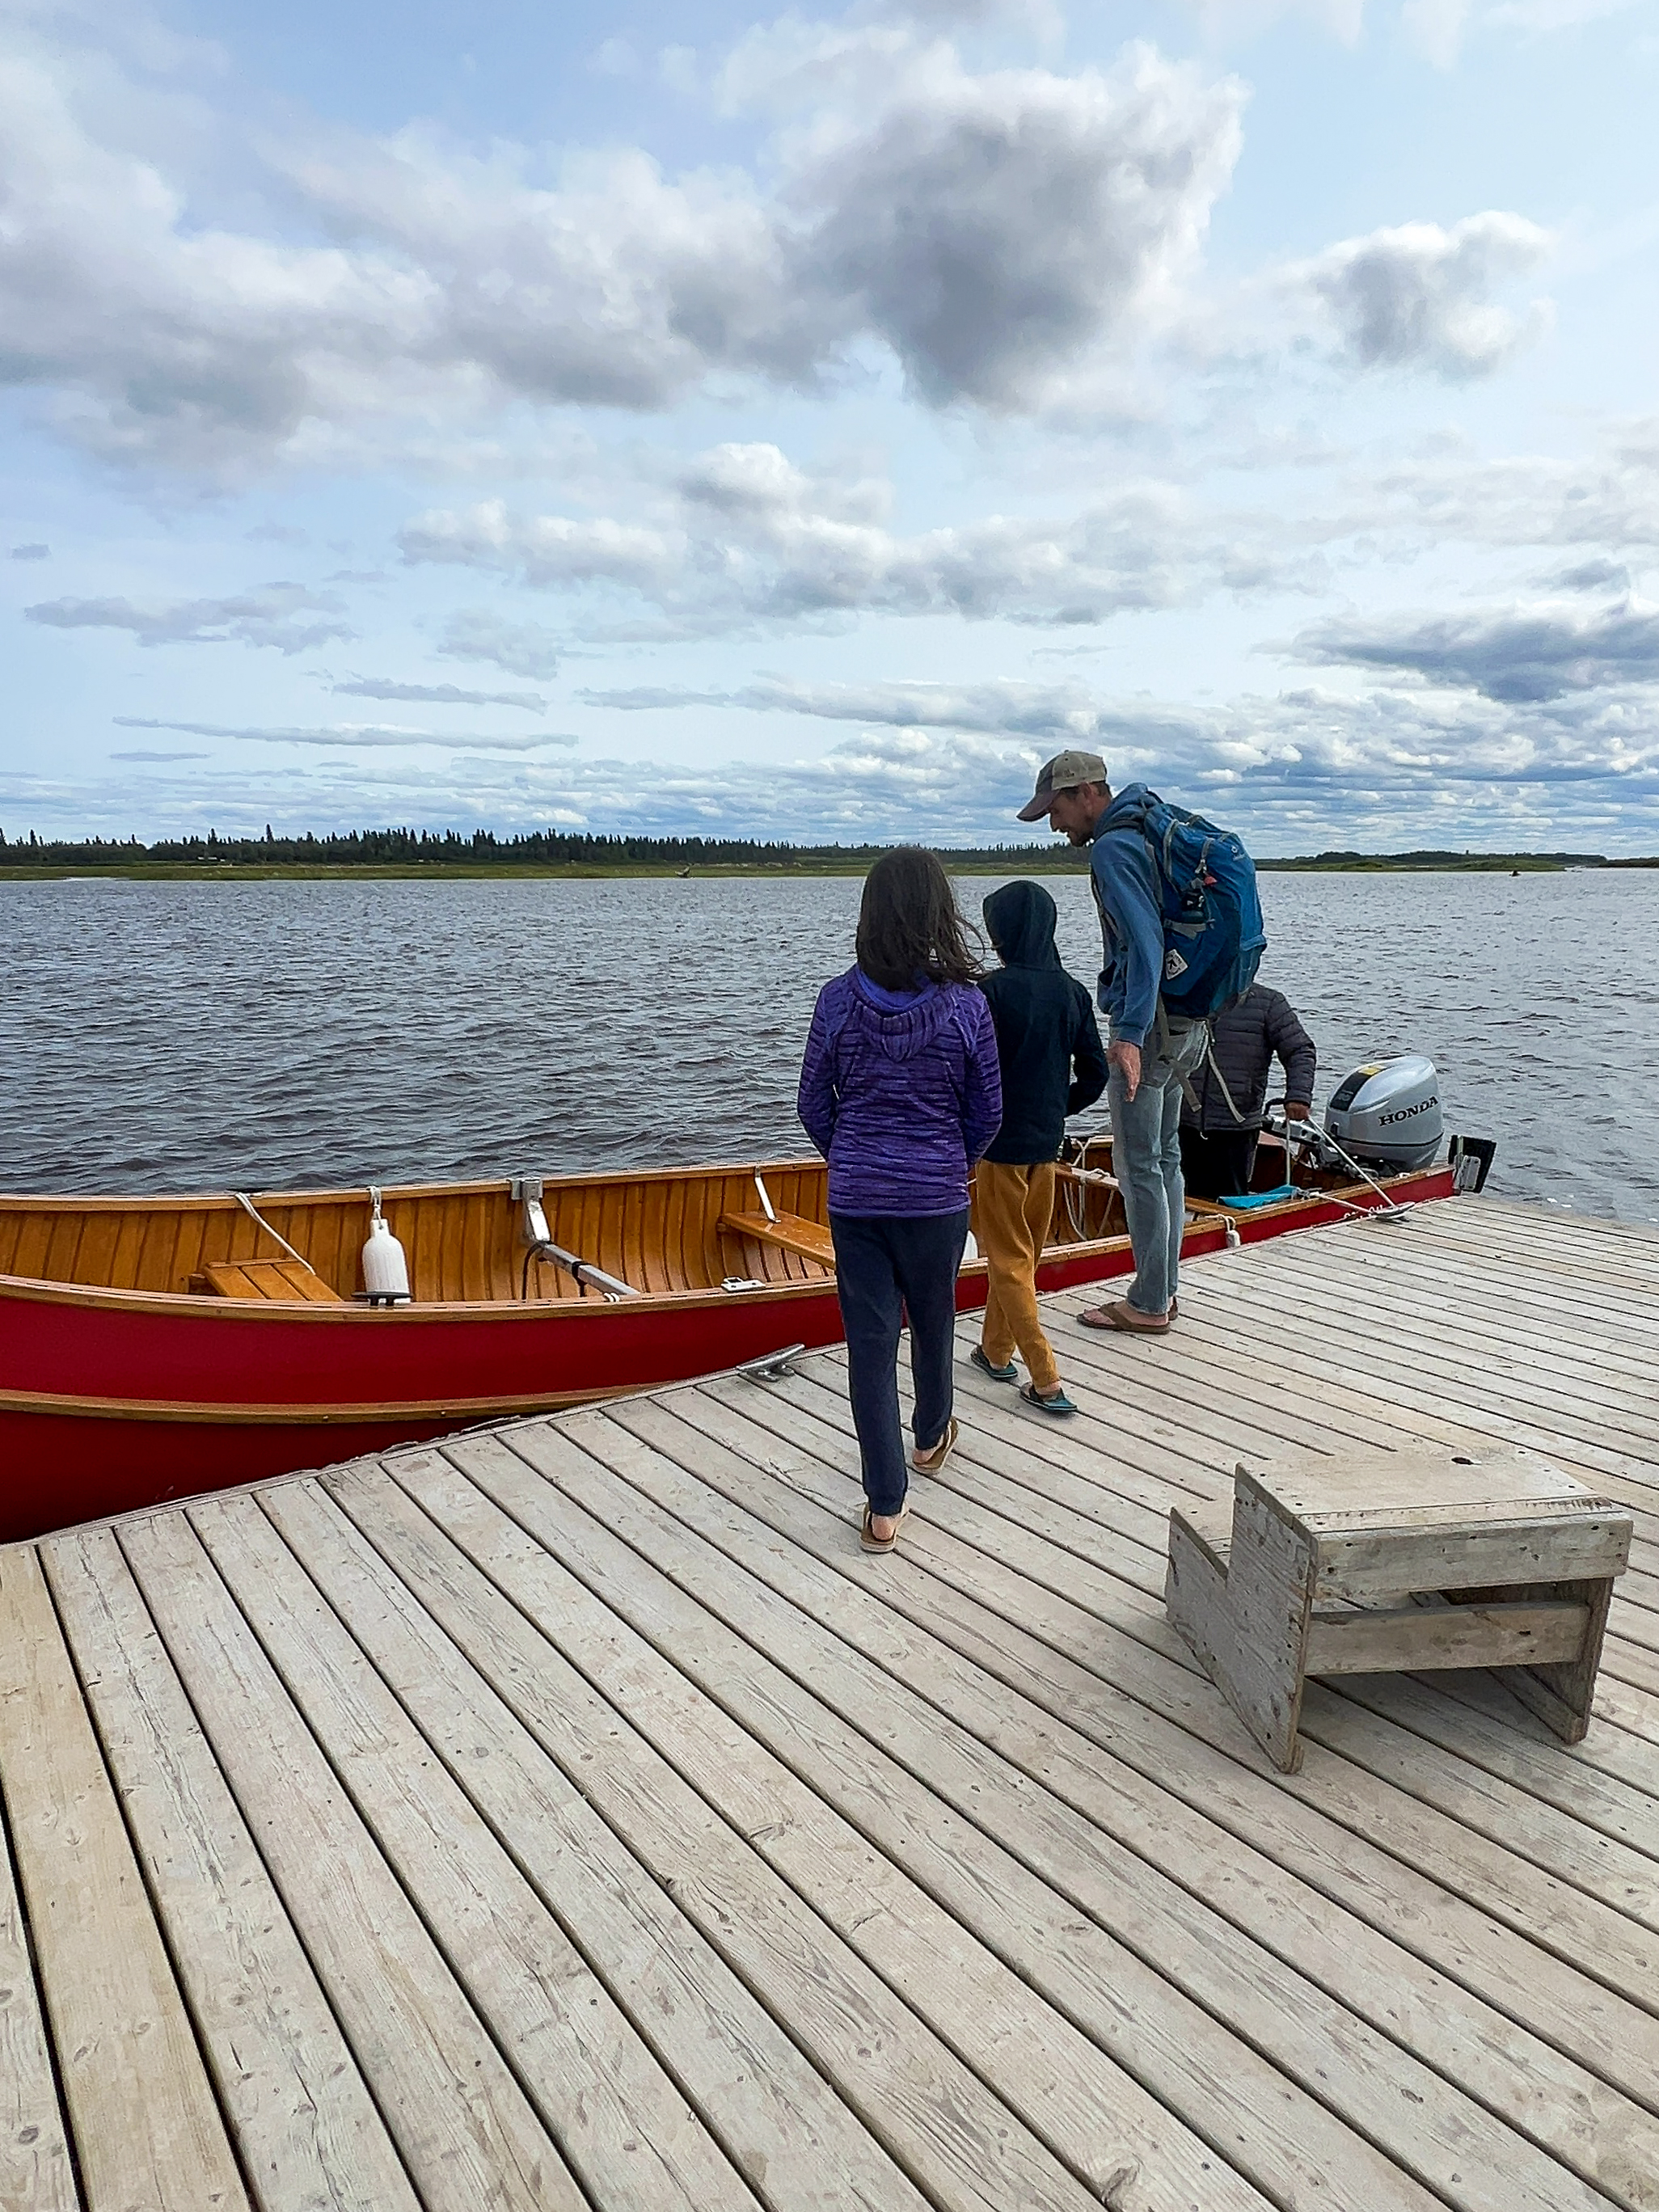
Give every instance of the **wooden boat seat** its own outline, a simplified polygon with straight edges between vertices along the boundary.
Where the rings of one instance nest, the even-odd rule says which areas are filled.
[[[1073,1163],[1060,1161],[1056,1163],[1056,1180],[1073,1182],[1085,1188],[1093,1187],[1116,1192],[1120,1188],[1117,1178],[1110,1170],[1093,1168],[1081,1169]]]
[[[1549,1465],[1511,1449],[1471,1455],[1363,1451],[1342,1457],[1298,1455],[1257,1475],[1239,1466],[1231,1503],[1171,1510],[1165,1601],[1171,1620],[1277,1766],[1288,1772],[1300,1765],[1299,1713],[1307,1676],[1455,1668],[1498,1668],[1516,1699],[1569,1743],[1585,1735],[1614,1577],[1626,1570],[1633,1529],[1630,1515]]]
[[[835,1268],[833,1242],[828,1227],[793,1214],[781,1213],[771,1218],[762,1212],[722,1213],[717,1225],[720,1231],[753,1238],[815,1262],[833,1273]]]
[[[210,1263],[202,1271],[210,1294],[229,1297],[322,1304],[342,1304],[347,1303],[307,1264],[291,1258]]]

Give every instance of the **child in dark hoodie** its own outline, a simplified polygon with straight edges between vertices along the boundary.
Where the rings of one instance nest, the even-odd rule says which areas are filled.
[[[1106,1087],[1107,1064],[1089,993],[1064,969],[1054,944],[1056,907],[1047,890],[1024,879],[1006,885],[984,901],[987,933],[1004,964],[981,981],[994,1023],[1002,1081],[1003,1122],[975,1173],[975,1227],[990,1279],[980,1346],[972,1354],[973,1364],[998,1381],[1017,1381],[1012,1354],[1017,1347],[1030,1373],[1020,1397],[1051,1415],[1075,1411],[1061,1384],[1054,1357],[1040,1322],[1035,1283],[1037,1261],[1048,1236],[1054,1200],[1055,1166],[1066,1118],[1094,1102]]]
[[[907,1509],[908,1479],[901,1427],[896,1363],[902,1320],[908,1309],[915,1397],[913,1467],[926,1473],[941,1467],[957,1437],[951,1405],[955,1288],[969,1225],[968,1171],[997,1128],[1001,1107],[994,1034],[949,883],[936,856],[915,848],[884,854],[866,878],[857,932],[857,965],[823,988],[815,1009],[799,1082],[799,1115],[813,1142],[829,1160],[829,1202],[839,1296],[848,1352],[849,1389],[866,1498],[860,1539],[867,1550],[890,1551]]]

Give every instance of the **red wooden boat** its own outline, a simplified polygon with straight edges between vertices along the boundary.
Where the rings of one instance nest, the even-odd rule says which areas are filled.
[[[372,1209],[366,1190],[156,1199],[0,1196],[0,1541],[519,1415],[711,1372],[794,1346],[821,1346],[840,1338],[822,1161],[548,1179],[535,1216],[521,1188],[501,1181],[387,1190],[384,1217],[408,1256],[410,1301],[384,1309],[364,1302],[360,1267]],[[1053,1290],[1129,1273],[1132,1263],[1103,1139],[1066,1178],[1039,1287]],[[1237,1233],[1250,1242],[1397,1200],[1449,1195],[1451,1170],[1436,1168],[1369,1185],[1298,1165],[1296,1195],[1238,1218]],[[1231,1233],[1219,1207],[1194,1212],[1184,1249],[1194,1254],[1221,1247]],[[984,1303],[984,1264],[969,1260],[958,1285],[963,1310]],[[1264,1139],[1258,1186],[1285,1177],[1285,1153]]]

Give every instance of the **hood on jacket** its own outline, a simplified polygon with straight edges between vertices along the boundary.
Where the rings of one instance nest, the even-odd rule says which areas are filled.
[[[1021,879],[1000,888],[984,901],[982,910],[988,934],[1006,966],[1034,969],[1059,969],[1062,964],[1054,943],[1057,913],[1055,902],[1045,888],[1032,881]]]
[[[905,1061],[927,1046],[951,1018],[951,996],[939,986],[926,980],[913,992],[894,992],[878,984],[857,966],[850,972],[854,1001],[850,1018],[863,1036],[870,1038],[890,1060]]]

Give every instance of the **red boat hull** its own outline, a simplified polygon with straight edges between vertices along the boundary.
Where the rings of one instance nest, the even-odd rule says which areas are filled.
[[[817,1279],[745,1293],[699,1292],[629,1302],[394,1309],[245,1304],[218,1299],[89,1290],[9,1278],[0,1291],[0,1542],[351,1457],[477,1425],[718,1371],[793,1345],[821,1347],[842,1338],[834,1283]],[[1048,1291],[1127,1274],[1133,1265],[1125,1239],[1055,1251],[1040,1270],[1039,1287]],[[1342,1218],[1381,1200],[1348,1190],[1341,1205],[1309,1196],[1237,1220],[1247,1243]],[[1450,1195],[1449,1170],[1395,1180],[1389,1196],[1419,1200]],[[1224,1248],[1224,1228],[1206,1223],[1189,1231],[1183,1249],[1189,1256]],[[959,1309],[983,1305],[984,1267],[970,1263],[958,1282]]]

